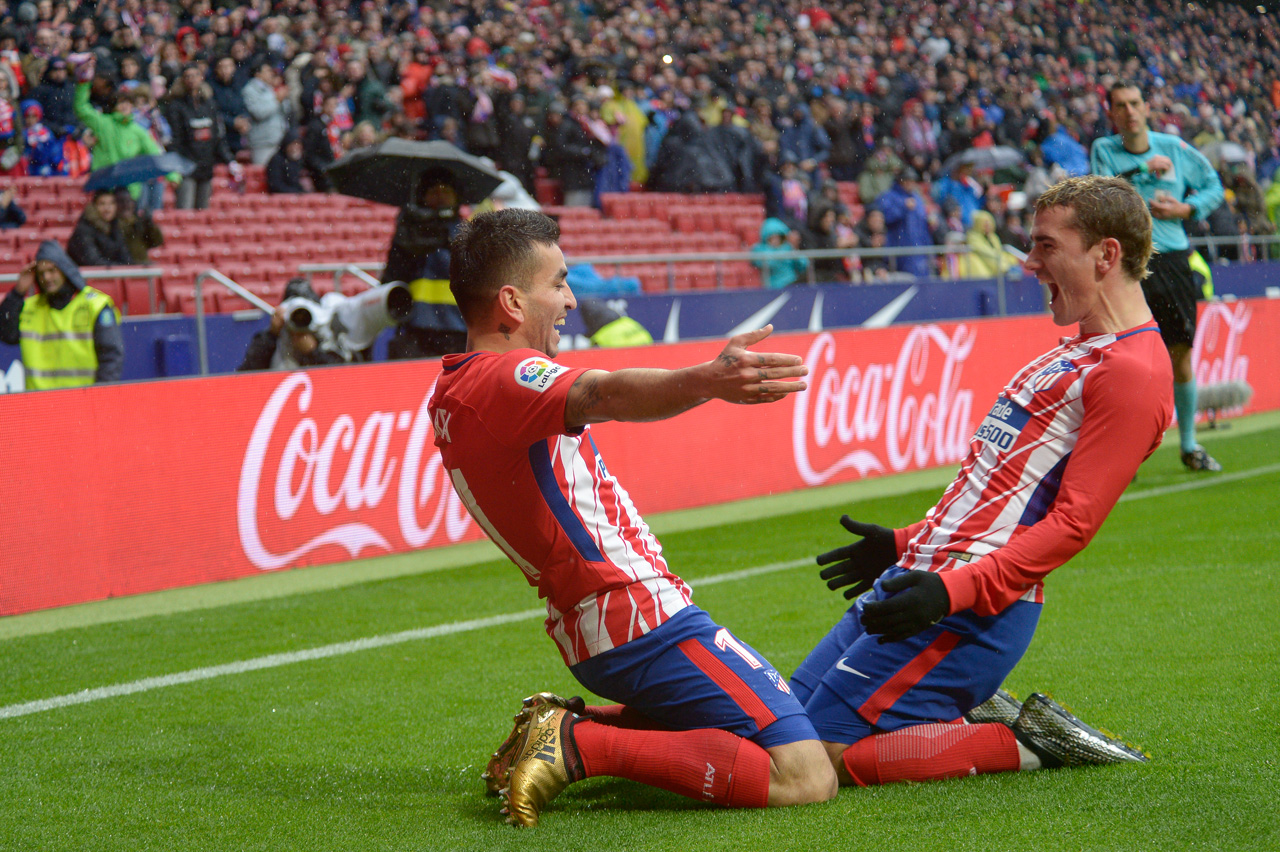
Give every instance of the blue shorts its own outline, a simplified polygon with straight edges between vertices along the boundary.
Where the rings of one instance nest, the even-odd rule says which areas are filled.
[[[666,726],[679,730],[718,728],[748,739],[766,749],[818,737],[803,708],[782,676],[761,655],[735,638],[696,606],[689,606],[650,633],[570,667],[581,684],[596,694],[625,705]]]
[[[995,616],[981,617],[969,610],[951,615],[919,634],[901,642],[879,644],[878,636],[865,633],[860,621],[864,603],[884,599],[880,581],[903,571],[897,567],[887,570],[871,591],[861,596],[793,674],[790,685],[824,741],[849,744],[875,733],[926,723],[954,721],[994,694],[1029,646],[1042,608],[1040,604],[1019,600]]]

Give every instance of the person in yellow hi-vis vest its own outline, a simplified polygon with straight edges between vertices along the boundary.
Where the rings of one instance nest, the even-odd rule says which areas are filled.
[[[57,242],[47,239],[39,246],[35,261],[22,270],[17,283],[0,303],[0,342],[20,345],[28,390],[76,387],[121,379],[124,351],[119,315],[110,297],[87,285],[79,269]]]

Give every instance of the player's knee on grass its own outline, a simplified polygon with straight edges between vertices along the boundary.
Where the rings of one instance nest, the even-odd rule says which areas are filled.
[[[804,740],[768,749],[771,760],[768,806],[783,806],[827,801],[837,794],[839,785],[836,775],[822,743],[816,740]]]

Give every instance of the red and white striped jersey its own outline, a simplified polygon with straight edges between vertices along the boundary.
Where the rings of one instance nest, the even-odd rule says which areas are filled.
[[[548,602],[546,628],[570,666],[653,630],[690,603],[691,589],[668,569],[659,544],[616,479],[610,475],[591,438],[589,427],[567,434],[563,415],[570,386],[586,370],[565,368],[532,349],[504,353],[480,352],[444,356],[442,373],[429,405],[437,446],[458,495],[477,522]]]
[[[982,615],[993,615],[1017,600],[1043,602],[1043,577],[1087,545],[1143,462],[1157,447],[1172,418],[1172,367],[1155,322],[1122,332],[1073,337],[1030,363],[1013,377],[977,429],[958,475],[923,521],[897,532],[902,567],[940,572],[951,597],[951,612],[970,608]]]

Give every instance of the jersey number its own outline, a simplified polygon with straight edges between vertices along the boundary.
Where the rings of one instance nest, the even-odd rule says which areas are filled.
[[[721,650],[730,650],[739,656],[753,669],[762,668],[761,664],[748,649],[732,636],[726,628],[722,628],[716,633],[715,640],[716,647]]]

